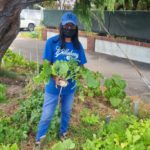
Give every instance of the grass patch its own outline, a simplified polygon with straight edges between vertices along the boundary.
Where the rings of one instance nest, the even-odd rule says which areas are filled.
[[[4,115],[5,117],[5,115],[4,111],[0,109],[0,117],[1,119]]]
[[[41,26],[35,27],[35,30],[32,32],[27,31],[25,32],[20,32],[19,37],[26,38],[30,38],[37,39],[41,40],[42,38],[42,29],[45,27]]]
[[[0,77],[7,77],[12,79],[16,79],[17,78],[17,74],[16,73],[9,70],[8,70],[1,68],[0,71]]]
[[[84,108],[82,112],[80,113],[82,122],[85,124],[90,125],[97,125],[95,124],[99,123],[100,119],[99,115],[98,115],[94,113],[91,114],[89,109],[85,108],[87,109]]]
[[[38,38],[38,33],[34,31],[31,32],[27,31],[26,32],[22,32],[20,33],[20,37],[25,38]]]
[[[6,85],[2,84],[0,84],[0,102],[4,102],[6,99]]]
[[[10,70],[18,73],[21,74],[25,75],[26,74],[33,74],[33,72],[35,72],[37,68],[37,63],[33,62],[33,61],[31,62],[27,60],[22,56],[18,55],[20,54],[15,53],[9,49],[8,49],[4,57],[3,58],[3,68],[7,68],[7,70]]]
[[[93,134],[99,130],[100,130],[101,125],[99,124],[101,123],[98,123],[94,125],[92,125],[92,126],[88,124],[86,125],[82,123],[80,123],[79,126],[74,126],[73,124],[70,128],[70,137],[75,144],[76,145],[76,149],[80,149],[82,144],[85,143],[86,139],[91,139],[93,138]]]

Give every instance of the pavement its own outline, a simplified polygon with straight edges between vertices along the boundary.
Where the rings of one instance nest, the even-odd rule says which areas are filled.
[[[113,74],[118,74],[122,76],[127,82],[128,85],[126,91],[129,95],[133,95],[142,97],[144,95],[150,95],[150,90],[143,81],[135,70],[130,64],[127,59],[115,57],[116,56],[111,56],[99,53],[87,53],[86,51],[86,55],[88,63],[85,66],[94,71],[98,71],[102,73],[105,77],[109,77]],[[42,55],[45,44],[45,41],[36,40],[34,39],[16,38],[16,39],[9,48],[18,53],[22,55],[26,58],[33,61],[38,61],[36,62],[42,63]],[[142,63],[133,61],[138,68],[141,73],[150,81],[150,64]],[[150,103],[150,96],[148,96],[148,100]]]

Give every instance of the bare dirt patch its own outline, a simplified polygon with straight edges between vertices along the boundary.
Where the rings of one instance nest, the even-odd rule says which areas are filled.
[[[0,77],[0,83],[8,85],[16,85],[25,86],[25,79],[20,77],[15,79],[10,78],[6,77]]]
[[[18,101],[12,101],[14,102],[4,104],[0,104],[0,110],[6,115],[4,116],[9,116],[13,114],[15,112],[16,112],[17,109],[19,104],[18,105]]]
[[[137,102],[139,103],[139,107],[138,105],[139,109],[139,114],[138,114],[140,118],[150,118],[150,103],[146,103],[142,100],[140,96],[132,96],[130,97],[132,102],[132,103]]]
[[[91,112],[96,113],[103,118],[104,117],[108,116],[106,115],[111,115],[113,117],[117,116],[119,114],[115,109],[111,108],[111,106],[105,101],[103,97],[89,98],[88,96],[84,102],[83,102],[77,98],[75,100],[73,107],[72,114],[71,123],[75,125],[81,124],[80,123],[80,113],[86,108],[88,108]]]
[[[29,133],[28,140],[29,141],[25,141],[21,143],[21,150],[34,150],[34,146],[35,140],[34,135],[30,134]]]
[[[25,83],[25,81],[19,78],[13,79],[5,77],[0,77],[0,83],[5,84],[7,88],[6,97],[7,97],[7,101],[3,103],[0,104],[0,109],[6,116],[10,116],[11,115],[15,112],[16,112],[17,109],[19,105],[19,101],[17,101],[23,98],[23,90]]]

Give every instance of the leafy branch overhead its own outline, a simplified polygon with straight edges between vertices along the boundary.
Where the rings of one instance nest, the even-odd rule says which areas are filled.
[[[91,22],[92,19],[96,19],[98,22],[102,22],[104,17],[104,10],[109,11],[122,10],[120,11],[127,10],[150,10],[150,0],[77,0],[75,4],[75,5],[74,9],[77,14],[79,18],[79,19],[86,29],[87,30],[91,30],[91,26],[92,26]]]
[[[37,3],[43,2],[45,0],[11,0],[13,1],[7,0],[0,0],[0,64],[2,60],[2,59],[6,52],[9,47],[18,34],[20,30],[20,14],[22,10],[23,9],[32,4]]]

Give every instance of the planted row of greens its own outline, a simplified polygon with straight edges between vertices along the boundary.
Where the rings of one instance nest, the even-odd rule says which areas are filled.
[[[37,64],[35,62],[31,62],[27,60],[22,56],[11,51],[12,50],[7,50],[7,51],[3,58],[3,65],[5,68],[9,68],[13,70],[17,68],[18,67],[22,69],[23,71],[23,68],[25,72],[34,72],[37,68]]]
[[[80,149],[87,150],[113,150],[111,149],[118,150],[150,150],[150,119],[142,120],[140,120],[134,116],[131,116],[123,115],[113,120],[108,124],[103,123],[105,122],[100,123],[102,124],[102,126],[89,140],[89,138],[83,143],[81,145]],[[52,150],[56,150],[60,149],[62,150],[75,149],[77,148],[75,144],[72,140],[68,139],[67,141],[61,142],[56,143],[52,148]]]
[[[22,141],[27,139],[28,137],[28,135],[31,131],[34,135],[36,131],[38,123],[40,118],[43,100],[43,91],[35,90],[29,99],[28,99],[24,101],[20,104],[20,107],[16,113],[9,117],[6,117],[0,118],[0,143],[7,144],[19,143]],[[55,129],[59,120],[58,117],[58,111],[57,111],[52,123],[51,128],[54,129]],[[52,131],[54,131],[53,129]]]
[[[51,147],[53,148],[47,148],[47,150],[57,150],[59,149],[64,150],[75,149],[92,150],[111,150],[112,148],[116,150],[132,150],[130,149],[136,150],[140,149],[141,150],[149,150],[150,148],[150,119],[147,119],[143,120],[131,115],[121,115],[116,118],[111,120],[108,125],[104,120],[102,120],[97,116],[96,115],[88,116],[88,113],[83,112],[82,115],[85,115],[85,119],[84,117],[82,117],[82,121],[84,124],[84,128],[87,128],[91,126],[95,126],[97,123],[99,127],[95,132],[95,134],[93,131],[93,137],[88,137],[81,145],[80,143],[80,147],[76,145],[74,141],[70,139],[68,139],[63,142],[58,142]],[[31,130],[37,126],[34,124],[36,121],[33,123],[32,119],[30,118],[35,118],[33,120],[38,120],[39,115],[37,115],[38,117],[28,117],[31,119],[25,120],[26,124],[28,122],[27,126],[31,127],[30,124],[32,121],[32,128]],[[52,131],[54,132],[49,135],[51,136],[56,132],[56,128],[55,127],[58,122],[56,121],[58,117],[56,117],[54,122],[53,120],[53,126]],[[15,135],[12,140],[10,143],[7,141],[9,144],[15,142],[16,142],[16,140],[15,136],[17,136],[18,131],[16,130],[16,131],[12,132],[9,136],[13,137],[12,136],[11,134]],[[32,105],[27,104],[29,105],[25,107],[29,110],[33,109],[35,114],[35,108],[31,107]],[[19,130],[20,127],[18,125],[18,120],[17,119],[14,123],[18,129]],[[9,147],[9,148],[5,150],[12,150],[11,146],[7,145],[5,146],[3,145],[2,147]],[[26,115],[22,115],[18,116],[15,117],[22,117],[27,118]],[[22,128],[22,133],[28,131],[24,128]],[[8,134],[11,131],[6,128]],[[15,143],[15,145],[12,145],[17,148],[13,150],[18,150]],[[7,137],[2,137],[6,139],[9,137],[7,135]],[[32,114],[33,113],[28,113],[28,116]],[[10,118],[8,121],[10,123]],[[9,126],[7,125],[10,129],[10,125]],[[82,133],[82,131],[79,132]],[[25,112],[27,111],[22,111]],[[1,149],[4,150],[6,149]],[[4,144],[4,140],[3,143]]]

